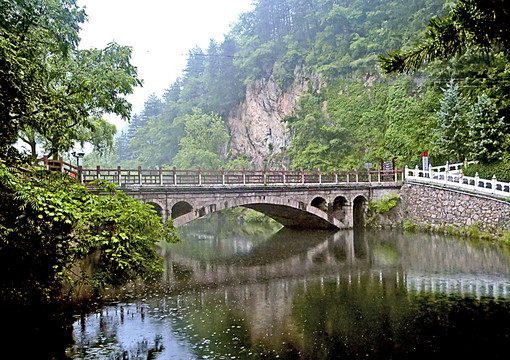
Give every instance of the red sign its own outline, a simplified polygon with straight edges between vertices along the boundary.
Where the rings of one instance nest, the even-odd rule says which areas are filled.
[[[428,153],[429,152],[426,151],[422,152],[422,157],[428,157]]]

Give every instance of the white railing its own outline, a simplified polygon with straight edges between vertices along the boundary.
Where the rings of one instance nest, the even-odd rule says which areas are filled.
[[[430,167],[428,171],[417,168],[411,169],[406,166],[405,171],[405,176],[406,180],[445,186],[451,188],[459,189],[486,195],[490,195],[507,198],[510,198],[510,183],[497,181],[495,174],[492,179],[481,179],[476,172],[475,177],[464,176],[462,172],[463,163],[451,164],[434,167]],[[472,164],[475,162],[469,162],[466,164]]]

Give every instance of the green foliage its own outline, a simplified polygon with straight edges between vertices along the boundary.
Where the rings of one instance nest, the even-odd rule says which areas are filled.
[[[64,289],[77,292],[85,283],[99,288],[109,285],[119,285],[138,278],[146,278],[162,271],[161,261],[155,251],[155,243],[161,240],[172,241],[177,240],[172,223],[164,228],[159,217],[152,207],[115,190],[113,184],[99,184],[108,195],[99,197],[71,179],[59,174],[38,170],[24,171],[9,167],[0,162],[0,194],[1,198],[0,233],[0,246],[2,298],[11,301],[52,301],[56,299],[66,300]],[[84,260],[92,257],[95,263],[92,272],[77,272]]]
[[[508,137],[508,126],[504,121],[504,117],[499,117],[497,107],[486,94],[482,94],[478,98],[477,102],[472,106],[467,114],[469,128],[471,159],[485,163],[489,163],[493,161],[501,160],[506,142]]]
[[[370,201],[367,207],[367,211],[373,212],[377,214],[384,214],[391,210],[392,209],[397,206],[398,202],[398,194],[394,193],[378,200]]]
[[[501,160],[493,162],[486,164],[479,163],[471,165],[467,167],[463,168],[463,174],[467,176],[473,177],[478,173],[479,177],[485,179],[491,179],[495,175],[498,181],[506,182],[510,182],[510,153],[505,153]]]
[[[459,86],[452,81],[448,85],[440,102],[441,106],[437,113],[438,119],[438,147],[450,160],[461,161],[469,154],[470,148],[470,132],[467,114],[468,110],[468,102],[460,92]]]
[[[226,151],[226,147],[229,137],[223,122],[217,115],[212,114],[210,115],[202,113],[201,109],[195,108],[192,115],[185,115],[183,119],[185,126],[185,134],[180,141],[180,149],[174,160],[174,165],[179,168],[184,169],[190,169],[200,167],[213,170],[221,168],[226,162],[226,157],[223,155]]]
[[[55,156],[72,148],[76,141],[91,141],[100,151],[104,151],[104,144],[112,141],[112,129],[98,123],[97,118],[104,113],[114,113],[126,119],[130,116],[131,106],[124,97],[132,92],[134,87],[141,84],[135,67],[130,64],[131,48],[112,43],[102,50],[96,49],[78,50],[78,29],[85,20],[85,12],[76,5],[75,0],[17,1],[2,1],[0,6],[3,16],[0,22],[0,69],[2,82],[0,86],[0,137],[2,145],[12,145],[21,131],[34,152],[36,142],[41,141],[48,152]]]
[[[470,48],[476,47],[487,53],[496,50],[502,50],[510,58],[510,19],[505,0],[495,0],[491,1],[479,0],[459,0],[445,17],[430,19],[421,42],[411,48],[398,51],[388,56],[381,56],[381,66],[386,73],[407,72],[418,68],[425,63],[437,60],[445,60],[458,56]]]

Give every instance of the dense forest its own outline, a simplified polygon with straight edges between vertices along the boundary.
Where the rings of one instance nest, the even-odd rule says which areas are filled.
[[[501,45],[483,49],[474,41],[467,40],[454,54],[423,59],[425,66],[397,71],[385,70],[380,58],[399,51],[411,51],[434,34],[433,25],[448,18],[459,4],[442,0],[389,1],[369,0],[257,0],[253,11],[242,14],[221,42],[211,39],[208,49],[194,48],[190,50],[182,77],[170,85],[162,98],[153,95],[148,99],[142,112],[133,117],[128,127],[116,139],[113,154],[101,158],[95,154],[88,157],[87,164],[155,167],[204,168],[277,167],[338,169],[362,167],[364,163],[397,157],[398,165],[419,163],[421,151],[429,151],[434,162],[456,161],[468,158],[486,162],[496,162],[506,155],[508,98],[508,57]],[[266,161],[261,165],[231,146],[231,131],[229,125],[246,97],[247,86],[261,79],[275,83],[283,95],[297,84],[307,86],[292,114],[281,117],[287,128],[285,147],[269,147]],[[494,1],[495,7],[504,7],[504,1]],[[243,118],[244,126],[250,127],[250,118]],[[478,3],[465,0],[460,3]]]

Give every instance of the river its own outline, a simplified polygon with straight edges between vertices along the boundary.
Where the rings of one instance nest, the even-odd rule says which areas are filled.
[[[378,359],[498,358],[507,358],[510,345],[510,252],[507,246],[437,235],[396,231],[294,231],[267,224],[237,224],[220,215],[197,221],[181,229],[182,243],[160,245],[166,271],[162,278],[150,284],[134,284],[119,291],[111,291],[105,297],[105,305],[94,313],[78,317],[73,326],[74,344],[66,353],[72,359]]]

